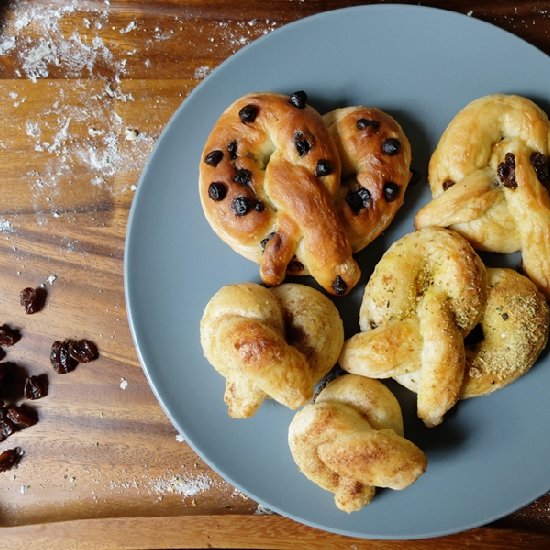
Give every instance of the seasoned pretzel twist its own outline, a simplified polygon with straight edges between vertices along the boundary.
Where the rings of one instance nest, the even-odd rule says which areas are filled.
[[[335,305],[322,293],[310,287],[294,284],[286,284],[270,289],[251,283],[224,286],[217,292],[206,306],[200,326],[201,343],[206,357],[216,370],[226,378],[225,399],[230,416],[238,418],[250,417],[255,413],[265,398],[270,397],[291,409],[305,404],[313,395],[314,385],[333,367],[343,344],[343,325]]]
[[[547,342],[549,321],[549,307],[544,297],[528,278],[510,269],[502,268],[487,268],[488,296],[482,319],[472,334],[476,336],[471,346],[467,341],[465,349],[466,364],[465,375],[460,394],[461,399],[489,394],[511,383],[524,374],[534,365]],[[409,344],[410,350],[407,357],[402,359],[410,363],[409,373],[395,376],[395,380],[414,391],[418,391],[422,372],[420,362],[421,350]],[[363,353],[368,354],[368,349],[373,343],[367,343],[367,348],[363,348]],[[414,335],[414,341],[418,341],[418,335]]]
[[[360,331],[344,344],[340,358],[341,367],[348,372],[376,378],[396,377],[420,369],[421,374],[418,387],[417,414],[429,428],[441,423],[446,412],[457,402],[464,378],[465,358],[463,339],[478,323],[481,318],[486,299],[486,278],[485,269],[480,259],[466,240],[456,233],[441,228],[427,228],[406,235],[392,245],[379,262],[366,286],[360,310]],[[419,361],[411,365],[410,356],[417,355]]]
[[[333,493],[336,506],[347,513],[359,510],[371,501],[375,493],[375,487],[384,487],[401,490],[413,483],[425,471],[427,462],[424,453],[411,442],[403,437],[403,420],[399,404],[388,388],[378,381],[355,375],[343,375],[327,385],[320,393],[313,404],[309,404],[295,415],[289,427],[289,445],[295,462],[306,477],[324,489]]]
[[[519,96],[495,94],[475,100],[458,113],[445,130],[429,163],[429,181],[434,199],[416,214],[416,227],[438,226],[451,228],[466,237],[477,249],[495,252],[515,252],[521,250],[524,272],[546,296],[550,298],[550,198],[548,192],[550,177],[548,158],[550,143],[550,123],[545,112],[531,101]]]
[[[233,102],[217,121],[205,145],[200,170],[200,196],[206,218],[218,236],[240,254],[260,264],[261,280],[268,285],[279,285],[287,274],[300,275],[310,274],[330,293],[340,295],[347,293],[358,281],[361,272],[351,254],[365,246],[387,226],[402,203],[404,191],[409,179],[410,145],[398,124],[380,111],[371,109],[341,109],[325,115],[331,131],[326,127],[320,114],[306,103],[307,97],[303,92],[296,92],[290,97],[272,93],[249,94]],[[341,187],[341,163],[337,145],[345,164],[345,184]]]

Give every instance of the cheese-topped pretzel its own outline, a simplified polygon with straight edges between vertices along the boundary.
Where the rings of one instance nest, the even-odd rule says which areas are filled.
[[[513,252],[521,250],[524,271],[546,296],[550,298],[550,198],[548,192],[550,177],[548,158],[550,142],[550,124],[546,113],[531,101],[520,96],[495,94],[475,100],[458,113],[445,130],[429,163],[429,181],[434,199],[418,212],[416,218],[416,228],[431,226],[448,227],[457,231],[467,238],[476,248],[493,252]]]
[[[338,206],[343,224],[354,252],[360,251],[378,236],[391,222],[404,201],[405,191],[411,178],[411,146],[400,125],[388,114],[374,107],[354,106],[334,110],[324,115],[323,118],[336,145],[342,165],[342,181],[339,195]]]
[[[310,287],[294,284],[284,284],[278,287],[269,289],[252,283],[223,286],[206,305],[200,327],[201,343],[206,357],[216,370],[226,378],[225,399],[230,417],[240,418],[252,416],[268,396],[291,409],[304,404],[313,397],[314,386],[335,364],[343,342],[343,325],[335,305],[322,293]]]
[[[329,293],[343,295],[356,284],[361,272],[352,255],[352,249],[334,205],[338,195],[340,176],[340,162],[334,145],[319,113],[306,103],[304,92],[296,92],[290,97],[273,93],[249,94],[235,101],[218,119],[205,145],[200,170],[200,196],[206,217],[215,232],[236,251],[259,264],[262,281],[269,285],[281,284],[287,272],[294,274],[311,274]]]
[[[510,269],[500,268],[487,268],[488,288],[488,296],[481,321],[472,334],[472,344],[466,340],[466,364],[465,377],[460,393],[460,398],[474,397],[491,393],[511,383],[524,374],[534,365],[547,342],[549,322],[549,307],[544,297],[528,278]],[[417,392],[422,374],[420,362],[421,349],[408,342],[408,356],[402,358],[409,363],[410,373],[396,376],[396,381]],[[363,349],[363,359],[367,359],[369,345]],[[391,339],[395,344],[399,337],[394,335]],[[405,345],[402,340],[397,347]]]
[[[413,483],[426,469],[427,461],[423,452],[410,441],[403,437],[403,419],[399,404],[390,390],[378,381],[355,375],[343,375],[327,385],[320,393],[313,404],[309,404],[295,415],[289,427],[289,444],[293,458],[304,475],[322,488],[333,493],[336,506],[346,512],[358,511],[372,500],[377,486],[401,490]]]
[[[486,299],[486,276],[483,264],[468,242],[456,233],[441,228],[428,228],[406,235],[392,245],[376,266],[366,286],[360,310],[360,331],[345,343],[340,358],[340,364],[345,371],[375,378],[393,377],[422,369],[418,389],[417,413],[427,426],[432,427],[442,422],[444,414],[457,402],[464,378],[465,358],[463,339],[478,323],[481,318]],[[418,356],[418,363],[411,363],[410,356]]]

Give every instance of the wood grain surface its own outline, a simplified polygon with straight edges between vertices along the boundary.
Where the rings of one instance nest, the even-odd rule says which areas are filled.
[[[6,350],[4,361],[15,363],[18,374],[49,374],[49,396],[32,403],[38,414],[38,423],[0,443],[0,451],[17,446],[25,452],[17,468],[0,474],[0,548],[174,548],[178,547],[321,548],[460,548],[470,545],[481,548],[541,547],[550,542],[550,494],[489,527],[421,543],[355,540],[318,531],[268,513],[209,469],[177,435],[159,406],[141,371],[128,327],[124,302],[123,259],[127,218],[141,170],[162,129],[181,102],[208,73],[241,47],[289,22],[318,12],[370,2],[303,0],[154,0],[17,0],[0,2],[0,183],[0,321],[20,330],[21,340]],[[407,2],[462,12],[508,29],[550,54],[550,2],[486,0]],[[99,346],[100,358],[65,375],[57,375],[49,365],[49,351],[53,340],[90,338]],[[45,309],[28,316],[18,300],[22,288],[44,284],[49,292]]]

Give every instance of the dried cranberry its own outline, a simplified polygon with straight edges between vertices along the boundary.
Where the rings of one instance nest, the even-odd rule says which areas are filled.
[[[542,183],[546,183],[550,181],[550,168],[548,158],[543,153],[533,152],[530,158],[530,161],[534,169],[538,179]]]
[[[47,292],[46,288],[42,287],[35,288],[29,287],[25,287],[20,293],[20,302],[25,308],[26,314],[32,314],[36,312],[41,310],[45,305],[46,300],[47,296]]]
[[[227,144],[227,149],[230,159],[232,159],[233,160],[237,158],[237,144],[236,140],[234,140]]]
[[[302,157],[306,155],[310,151],[312,146],[302,131],[296,131],[294,135],[294,143],[299,156]]]
[[[332,167],[329,161],[325,159],[320,159],[317,163],[316,165],[315,174],[316,177],[321,177],[329,175],[333,172]]]
[[[380,125],[379,121],[362,118],[358,120],[357,121],[356,125],[358,130],[362,131],[370,128],[371,129],[375,131],[379,129]]]
[[[498,165],[497,172],[498,176],[504,187],[512,189],[517,188],[517,183],[515,177],[515,155],[512,153],[506,153],[505,157],[503,162]]]
[[[400,191],[400,187],[394,182],[389,181],[384,183],[383,189],[383,193],[385,198],[388,202],[393,202],[399,195]]]
[[[256,105],[248,104],[240,110],[238,114],[240,119],[243,123],[247,123],[254,122],[258,114],[259,109]]]
[[[19,460],[21,456],[19,449],[15,448],[14,449],[10,449],[0,452],[0,472],[4,472],[9,470],[15,466]]]
[[[357,214],[361,209],[370,207],[372,203],[372,199],[371,194],[367,188],[363,187],[359,187],[353,191],[349,192],[346,197],[346,201],[351,209]]]
[[[219,150],[213,150],[204,157],[204,162],[208,165],[216,167],[221,161],[222,160],[224,155],[223,151]]]
[[[241,185],[250,186],[252,182],[252,174],[250,170],[242,168],[236,170],[236,172],[233,178],[233,181]]]
[[[304,109],[306,106],[308,97],[305,91],[302,90],[293,92],[289,99],[289,103],[296,108],[300,109]]]
[[[6,414],[6,418],[9,419],[18,430],[24,429],[36,424],[37,420],[36,412],[34,410],[24,406],[12,406],[7,408]]]
[[[59,374],[65,374],[71,371],[76,367],[77,363],[70,355],[69,350],[70,341],[67,340],[63,341],[55,341],[52,345],[50,353],[50,361],[55,371]]]
[[[48,391],[47,384],[47,375],[34,375],[25,379],[24,390],[24,399],[35,400],[41,398],[47,395]]]
[[[69,354],[71,358],[80,363],[88,363],[98,358],[98,350],[96,345],[92,342],[88,340],[79,340],[77,341],[69,341]]]
[[[9,347],[13,346],[16,342],[20,340],[21,336],[20,332],[16,329],[14,329],[7,325],[4,324],[0,326],[0,346]]]
[[[212,182],[209,186],[208,190],[208,194],[209,198],[215,201],[220,201],[224,199],[227,193],[227,186],[222,182]]]
[[[247,214],[254,206],[255,200],[248,197],[242,196],[238,196],[233,199],[231,203],[231,207],[233,210],[236,216],[243,216]]]
[[[3,441],[12,435],[16,431],[15,427],[13,423],[6,415],[5,409],[2,409],[3,413],[0,419],[0,442]]]
[[[399,140],[395,138],[387,138],[382,144],[382,149],[383,153],[393,156],[399,152],[401,148],[401,144]]]
[[[342,295],[346,293],[347,289],[347,285],[340,275],[338,275],[334,281],[333,280],[332,287],[333,289],[337,295]]]

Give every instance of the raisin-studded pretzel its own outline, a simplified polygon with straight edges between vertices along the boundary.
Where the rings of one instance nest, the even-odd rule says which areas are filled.
[[[388,114],[374,107],[354,106],[334,110],[324,115],[323,118],[336,145],[342,165],[342,181],[337,205],[346,232],[354,252],[362,250],[387,228],[404,202],[405,191],[411,178],[411,146],[400,125]]]
[[[465,363],[464,338],[480,321],[486,301],[486,273],[482,262],[467,241],[456,233],[441,228],[427,228],[406,235],[392,245],[377,265],[366,287],[360,310],[360,331],[345,343],[339,361],[343,369],[349,372],[377,378],[394,377],[420,369],[417,405],[417,414],[429,428],[443,422],[443,416],[458,400],[464,377]],[[417,357],[418,362],[412,362],[411,357]]]
[[[250,94],[234,102],[217,121],[205,145],[200,170],[200,195],[206,218],[216,233],[236,251],[259,264],[262,281],[269,285],[281,284],[287,274],[310,274],[330,293],[340,295],[347,293],[358,281],[361,272],[351,254],[367,244],[388,224],[402,200],[409,173],[410,146],[402,132],[392,119],[375,110],[354,111],[342,110],[327,115],[330,133],[318,112],[306,103],[305,92],[296,92],[290,97],[272,93]],[[341,187],[341,164],[335,141],[345,160],[346,184]],[[403,169],[389,169],[392,164],[404,165]],[[363,175],[369,168],[374,173],[369,177]]]
[[[416,218],[416,228],[431,226],[448,227],[462,233],[477,249],[495,252],[513,252],[521,250],[524,271],[546,296],[550,298],[550,198],[548,192],[550,177],[548,158],[550,142],[550,125],[547,115],[531,101],[520,96],[495,94],[474,100],[455,116],[443,134],[429,163],[429,181],[434,199],[418,212]]]
[[[225,399],[230,417],[242,418],[252,416],[268,396],[291,409],[304,404],[313,397],[314,386],[335,364],[343,343],[343,325],[336,307],[327,296],[310,287],[296,284],[285,284],[271,289],[252,283],[225,286],[219,290],[207,304],[200,326],[201,343],[206,357],[216,370],[226,378]]]
[[[427,461],[423,452],[410,441],[403,437],[403,420],[399,404],[389,389],[380,382],[360,376],[350,374],[341,376],[327,385],[316,398],[315,403],[307,405],[295,415],[289,427],[289,444],[293,458],[304,475],[322,488],[333,493],[336,506],[346,512],[358,511],[372,500],[376,487],[385,487],[400,490],[412,484],[426,469]]]

